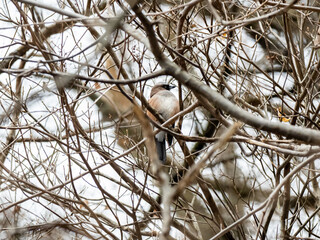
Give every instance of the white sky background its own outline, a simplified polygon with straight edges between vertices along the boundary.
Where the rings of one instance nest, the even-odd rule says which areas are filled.
[[[82,168],[73,163],[70,170],[67,156],[55,152],[60,148],[55,142],[39,143],[32,143],[28,145],[29,152],[25,151],[25,146],[21,143],[15,144],[13,155],[19,158],[29,158],[30,162],[24,160],[24,165],[7,160],[4,165],[16,175],[27,175],[31,177],[27,180],[42,188],[41,181],[51,188],[64,182],[71,169],[74,177],[84,172]],[[36,120],[40,121],[51,133],[56,134],[64,129],[65,125],[54,83],[49,79],[31,77],[23,78],[23,97],[27,102],[28,110]],[[39,198],[34,198],[20,204],[22,211],[19,226],[38,224],[42,221],[51,221],[57,218],[51,211],[62,216],[70,216],[71,212],[65,212],[61,207]],[[94,41],[87,29],[77,22],[77,26],[60,34],[56,34],[50,38],[50,42],[56,44],[56,54],[67,57],[90,45]],[[83,98],[79,103],[76,111],[83,128],[98,127],[101,119],[98,109],[89,98]],[[270,188],[270,182],[264,182],[267,176],[263,176],[253,165],[248,167],[248,162],[238,155],[237,164],[241,170],[238,174],[239,178],[246,175],[247,179],[240,179],[239,182],[247,180],[254,182],[256,188]],[[90,199],[101,198],[101,194],[89,174],[75,181],[76,189],[84,197]],[[125,204],[131,205],[136,203],[137,198],[132,196],[131,192],[103,178],[99,178],[103,187]],[[20,30],[11,24],[1,20],[0,27],[0,46],[7,46],[20,41]],[[111,152],[114,157],[125,151],[115,143],[114,128],[107,128],[102,133],[95,132],[95,139],[98,143],[113,142]],[[9,189],[0,191],[0,203],[2,207],[28,197],[18,189]],[[253,78],[258,88],[252,88],[256,94],[266,94],[274,89],[271,83],[263,74],[256,74]],[[73,59],[80,62],[88,62],[92,64],[100,58],[100,53],[93,47],[78,56]],[[247,54],[252,54],[253,61],[259,62],[264,56],[260,47],[249,41],[245,50]],[[20,19],[20,15],[10,1],[0,1],[0,12],[7,16],[6,6],[9,10],[11,19]],[[189,114],[184,118],[183,133],[191,136],[196,134],[196,127],[193,123],[193,114]],[[284,89],[289,89],[293,83],[291,77],[284,73],[277,72],[273,77]],[[114,221],[111,211],[107,209],[102,201],[98,201],[89,206],[96,212],[104,215]],[[247,87],[239,76],[234,76],[229,82],[237,93],[241,95]],[[83,152],[92,167],[97,166],[104,162],[96,152]],[[144,74],[150,73],[156,65],[150,53],[150,59],[143,59]],[[48,23],[63,19],[58,15],[46,10],[40,10]],[[223,167],[214,170],[208,169],[203,170],[204,177],[214,174],[217,179],[225,175]],[[104,174],[111,178],[120,180],[119,176],[108,165],[98,169]],[[2,72],[0,82],[6,86],[15,85],[16,80]],[[136,63],[125,65],[133,79],[140,76]],[[212,59],[219,58],[222,45],[217,43],[210,48]],[[0,58],[7,57],[19,44],[9,47],[0,47]],[[138,58],[144,47],[141,43],[133,42],[130,47]],[[25,113],[20,116],[20,124],[37,124],[30,116]],[[120,210],[116,212],[122,224],[130,224],[130,218]],[[149,178],[148,185],[150,194],[154,196],[160,191]],[[65,67],[67,72],[74,73],[78,71],[78,64],[68,63]],[[23,137],[42,137],[34,131],[22,130]],[[133,172],[129,169],[130,174],[136,174],[137,179],[143,183],[146,175],[141,171]],[[36,63],[42,57],[32,57],[35,62],[26,64],[25,69],[44,64]],[[12,104],[8,98],[1,96],[2,110]],[[183,155],[177,143],[174,147],[174,155],[177,159]],[[207,124],[205,117],[201,111],[196,111],[197,118],[202,119],[203,128]],[[0,129],[0,141],[5,142],[8,130]],[[32,173],[24,172],[32,166],[40,179],[36,179]],[[150,88],[153,84],[150,80],[145,91],[145,97],[149,97]],[[238,38],[243,41],[247,41],[246,33],[239,32]],[[83,165],[82,161],[76,153],[71,153],[71,157],[79,161],[79,165]],[[57,188],[56,192],[68,197],[69,192]],[[71,89],[67,91],[71,99],[75,97],[77,93]],[[57,1],[51,0],[45,3],[57,7]],[[131,159],[122,159],[118,162],[126,168],[125,162]],[[2,122],[0,126],[10,126],[10,122]],[[203,22],[199,19],[197,27],[202,27]],[[19,60],[11,67],[18,68]],[[103,34],[104,28],[95,28]],[[269,231],[271,237],[278,232]],[[117,205],[112,205],[113,210],[117,209]],[[200,30],[196,37],[201,38]],[[81,73],[86,74],[85,67]],[[319,232],[318,226],[314,231]],[[167,80],[162,78],[156,81]],[[177,90],[172,91],[177,95]],[[240,154],[239,148],[236,154]],[[167,10],[168,6],[162,9]],[[147,204],[144,210],[148,209]],[[151,229],[157,226],[150,226]],[[192,142],[187,145],[192,146]],[[45,169],[50,169],[46,173]]]

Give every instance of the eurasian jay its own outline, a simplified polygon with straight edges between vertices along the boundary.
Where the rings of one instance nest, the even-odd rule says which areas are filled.
[[[164,120],[167,120],[179,112],[179,103],[175,95],[169,90],[175,88],[175,86],[164,83],[158,83],[151,90],[149,102],[150,106],[154,109],[162,116]],[[166,159],[166,143],[165,145],[166,136],[167,134],[167,138],[169,146],[172,144],[173,136],[163,131],[160,131],[155,137],[156,146],[158,155],[159,156],[159,160],[165,163]],[[147,114],[153,121],[158,121],[148,110]],[[174,122],[172,126],[174,127]]]

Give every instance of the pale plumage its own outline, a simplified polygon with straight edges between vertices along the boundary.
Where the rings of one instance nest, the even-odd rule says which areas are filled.
[[[168,90],[176,87],[165,83],[159,83],[154,86],[151,91],[149,102],[150,106],[156,110],[165,120],[167,120],[179,112],[179,103],[177,99],[173,93]],[[155,136],[156,145],[159,158],[162,162],[166,162],[166,148],[165,146],[166,132],[162,131]],[[167,135],[169,145],[173,144],[172,143],[172,135]],[[148,110],[148,116],[155,121],[157,120]]]

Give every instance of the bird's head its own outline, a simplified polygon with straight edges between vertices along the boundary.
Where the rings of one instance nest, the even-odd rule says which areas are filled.
[[[165,90],[170,90],[176,87],[176,86],[166,83],[165,83],[161,82],[163,83],[158,83],[155,85],[154,86],[151,91],[150,98],[155,94],[160,91]]]

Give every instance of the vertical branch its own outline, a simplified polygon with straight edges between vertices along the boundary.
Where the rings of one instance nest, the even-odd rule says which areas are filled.
[[[22,107],[22,98],[21,94],[22,84],[22,75],[21,75],[17,77],[16,82],[15,93],[10,93],[10,94],[14,100],[13,108],[12,112],[13,112],[12,124],[15,128],[19,126],[19,117],[21,113]],[[0,160],[2,164],[4,163],[11,149],[13,148],[16,135],[16,129],[12,128],[9,132],[6,138],[6,142],[1,151]],[[21,61],[19,67],[19,69],[23,69],[25,65],[26,61]]]
[[[178,54],[179,52],[182,56],[184,52],[184,49],[182,45],[182,39],[183,29],[184,23],[188,14],[192,9],[195,5],[202,1],[198,0],[194,0],[185,7],[181,14],[177,25],[177,29],[176,32],[177,36],[176,43],[178,52]],[[179,81],[178,84],[178,89],[179,97],[180,111],[184,110],[183,109],[182,87],[182,85]],[[187,66],[183,58],[179,57],[177,61],[177,65],[179,65],[183,70],[187,71]],[[179,116],[178,125],[179,129],[183,128],[182,127],[182,122],[183,118]]]
[[[288,228],[287,223],[289,214],[290,206],[290,197],[291,181],[287,181],[285,185],[284,186],[283,196],[284,200],[283,205],[281,217],[281,230],[282,238],[286,240],[287,240],[290,238],[290,234],[287,230]],[[290,172],[291,165],[290,162],[287,162],[284,167],[284,177],[286,177]]]
[[[144,112],[138,107],[136,105],[134,110],[138,119],[140,122],[143,130],[143,134],[146,139],[145,144],[146,142],[146,147],[148,151],[149,160],[151,161],[151,168],[158,180],[161,188],[162,200],[163,204],[162,217],[163,222],[162,225],[162,230],[160,236],[160,240],[165,240],[169,238],[169,236],[172,220],[170,208],[172,203],[173,191],[170,185],[169,181],[169,177],[163,170],[161,162],[158,158],[155,144],[153,130]]]

